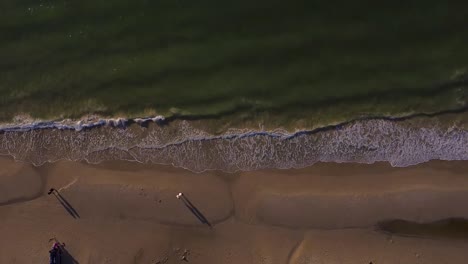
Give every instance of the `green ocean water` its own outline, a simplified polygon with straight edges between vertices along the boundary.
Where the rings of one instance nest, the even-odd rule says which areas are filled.
[[[404,3],[380,3],[376,1],[243,1],[184,0],[136,1],[111,0],[105,1],[38,1],[0,1],[0,120],[8,121],[18,114],[26,114],[43,119],[78,118],[85,114],[94,113],[106,116],[121,116],[130,117],[174,114],[197,117],[220,118],[237,126],[247,123],[262,123],[269,127],[323,124],[368,115],[396,115],[421,112],[435,112],[466,106],[468,92],[465,84],[459,82],[468,72],[468,1],[408,1]]]

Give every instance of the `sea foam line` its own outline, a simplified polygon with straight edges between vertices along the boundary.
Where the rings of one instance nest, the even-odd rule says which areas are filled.
[[[0,132],[24,132],[32,130],[47,129],[71,130],[80,131],[85,129],[89,129],[102,126],[123,127],[127,126],[131,122],[142,124],[146,122],[153,122],[157,123],[165,120],[165,117],[161,116],[154,116],[156,117],[138,118],[131,119],[123,118],[111,118],[107,119],[101,118],[98,119],[94,118],[90,120],[85,119],[77,121],[75,120],[67,119],[59,121],[36,121],[20,123],[8,123],[0,125]]]
[[[259,130],[231,129],[220,135],[214,135],[191,126],[188,121],[176,122],[174,128],[167,130],[165,126],[172,122],[162,117],[131,119],[97,119],[80,122],[62,121],[42,122],[14,125],[4,128],[1,143],[2,153],[38,165],[59,159],[82,160],[94,163],[110,159],[128,160],[172,165],[198,172],[213,169],[219,169],[229,171],[269,168],[297,168],[311,165],[317,162],[346,162],[369,163],[380,161],[387,161],[393,166],[402,167],[409,166],[435,159],[450,160],[468,160],[468,131],[464,125],[441,126],[429,123],[415,127],[403,121],[416,117],[435,117],[436,113],[427,114],[421,113],[397,117],[364,117],[314,129],[306,129],[289,132],[280,129],[269,131]],[[116,127],[101,135],[99,128],[91,133],[76,133],[62,135],[59,129],[70,129],[77,131],[100,126]],[[140,130],[128,130],[122,129],[133,123],[142,124],[145,122],[156,122],[162,125]],[[36,134],[33,130],[56,128],[47,133]],[[458,109],[442,112],[451,114]],[[200,148],[206,143],[209,149]],[[218,162],[210,163],[213,158]],[[106,150],[112,151],[105,155]]]

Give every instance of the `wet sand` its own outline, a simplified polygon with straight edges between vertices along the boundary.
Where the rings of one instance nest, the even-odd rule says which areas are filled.
[[[47,263],[50,237],[66,243],[65,263],[185,263],[184,256],[189,263],[375,263],[463,263],[468,256],[468,239],[465,235],[466,223],[461,220],[454,226],[445,226],[438,220],[452,218],[468,218],[468,162],[449,162],[435,161],[407,168],[393,168],[384,162],[372,165],[321,163],[305,169],[289,170],[268,170],[230,174],[212,170],[199,174],[172,167],[123,162],[108,162],[97,165],[63,161],[38,167],[4,158],[0,158],[0,263]],[[212,229],[202,223],[175,197],[179,191],[183,193],[212,224]],[[54,186],[66,201],[61,203],[54,195],[47,195],[47,191]],[[424,223],[435,222],[439,226],[435,229]],[[394,219],[398,222],[382,222]]]

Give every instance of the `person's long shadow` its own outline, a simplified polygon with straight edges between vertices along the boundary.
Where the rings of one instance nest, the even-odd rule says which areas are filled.
[[[54,195],[61,204],[73,218],[80,218],[80,216],[78,213],[68,201],[55,189],[52,188],[49,192],[48,194],[54,194]]]
[[[79,262],[64,248],[66,247],[62,247],[62,258],[61,263],[64,264],[79,264]]]
[[[65,245],[66,247],[65,243],[61,243],[59,240],[54,237],[48,241],[54,241],[58,243],[60,248],[61,253],[60,260],[59,264],[79,264],[79,262],[66,250]]]
[[[187,208],[198,218],[200,222],[207,225],[211,228],[212,228],[212,226],[211,224],[203,214],[193,205],[185,194],[181,196],[181,199]]]

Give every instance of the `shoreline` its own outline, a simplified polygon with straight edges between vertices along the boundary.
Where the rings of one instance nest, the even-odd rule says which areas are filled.
[[[433,160],[468,160],[468,131],[466,127],[468,114],[448,114],[443,117],[420,117],[393,119],[376,119],[362,120],[291,133],[284,130],[254,130],[232,129],[222,134],[213,133],[199,122],[195,121],[176,120],[165,124],[167,120],[161,117],[145,119],[129,124],[122,119],[110,121],[101,120],[98,127],[87,128],[83,130],[47,128],[22,131],[3,131],[0,135],[0,155],[9,155],[18,160],[29,162],[37,166],[59,160],[86,161],[93,164],[109,160],[123,160],[144,163],[167,164],[197,172],[220,170],[232,172],[258,170],[271,168],[286,169],[307,167],[319,162],[354,163],[370,164],[383,161],[389,162],[393,167],[405,167]]]
[[[434,233],[411,223],[427,223],[444,219],[468,217],[464,204],[468,197],[467,161],[434,161],[406,168],[395,168],[383,162],[371,165],[353,164],[318,163],[304,169],[274,170],[228,173],[217,171],[196,173],[170,166],[113,161],[93,165],[80,162],[62,161],[37,167],[1,157],[0,185],[11,192],[1,192],[0,201],[7,202],[0,206],[0,231],[4,235],[0,242],[0,262],[33,260],[44,261],[47,256],[48,239],[54,237],[65,243],[70,254],[81,263],[100,263],[107,261],[125,263],[149,263],[159,261],[179,261],[185,249],[191,252],[188,258],[191,263],[257,263],[262,259],[275,263],[304,263],[304,257],[331,264],[341,258],[349,259],[348,263],[393,262],[403,256],[409,262],[438,263],[442,260],[458,261],[466,257],[467,237],[450,238],[451,228]],[[411,221],[400,232],[410,229],[421,236],[408,237],[397,232],[390,234],[377,229],[380,222],[392,219]],[[199,222],[174,195],[182,191],[213,225],[212,231]],[[51,187],[57,189],[79,215],[74,219],[55,198],[46,194]],[[18,250],[25,247],[32,249],[22,255]],[[15,244],[6,238],[15,235]]]
[[[11,122],[4,122],[0,123],[0,132],[24,132],[32,130],[52,129],[81,131],[82,130],[97,128],[104,126],[119,128],[126,128],[134,124],[146,127],[150,122],[160,125],[170,125],[170,123],[180,121],[207,121],[217,119],[216,117],[199,115],[192,116],[175,114],[167,116],[159,115],[139,117],[103,116],[95,114],[87,114],[78,119],[67,118],[61,119],[46,119],[34,118],[29,115],[16,115]],[[259,130],[253,127],[230,128],[222,134],[234,134],[229,131],[248,131],[248,133],[277,133],[284,134],[291,137],[297,134],[306,133],[315,133],[330,129],[344,126],[362,121],[377,120],[396,122],[403,122],[411,119],[426,118],[437,118],[441,116],[449,116],[448,118],[458,122],[463,126],[463,121],[457,120],[457,115],[461,115],[462,120],[467,119],[468,106],[464,105],[460,107],[442,110],[437,112],[404,112],[394,115],[366,115],[344,120],[332,121],[323,124],[319,124],[309,127],[284,128],[283,126],[264,130]]]

